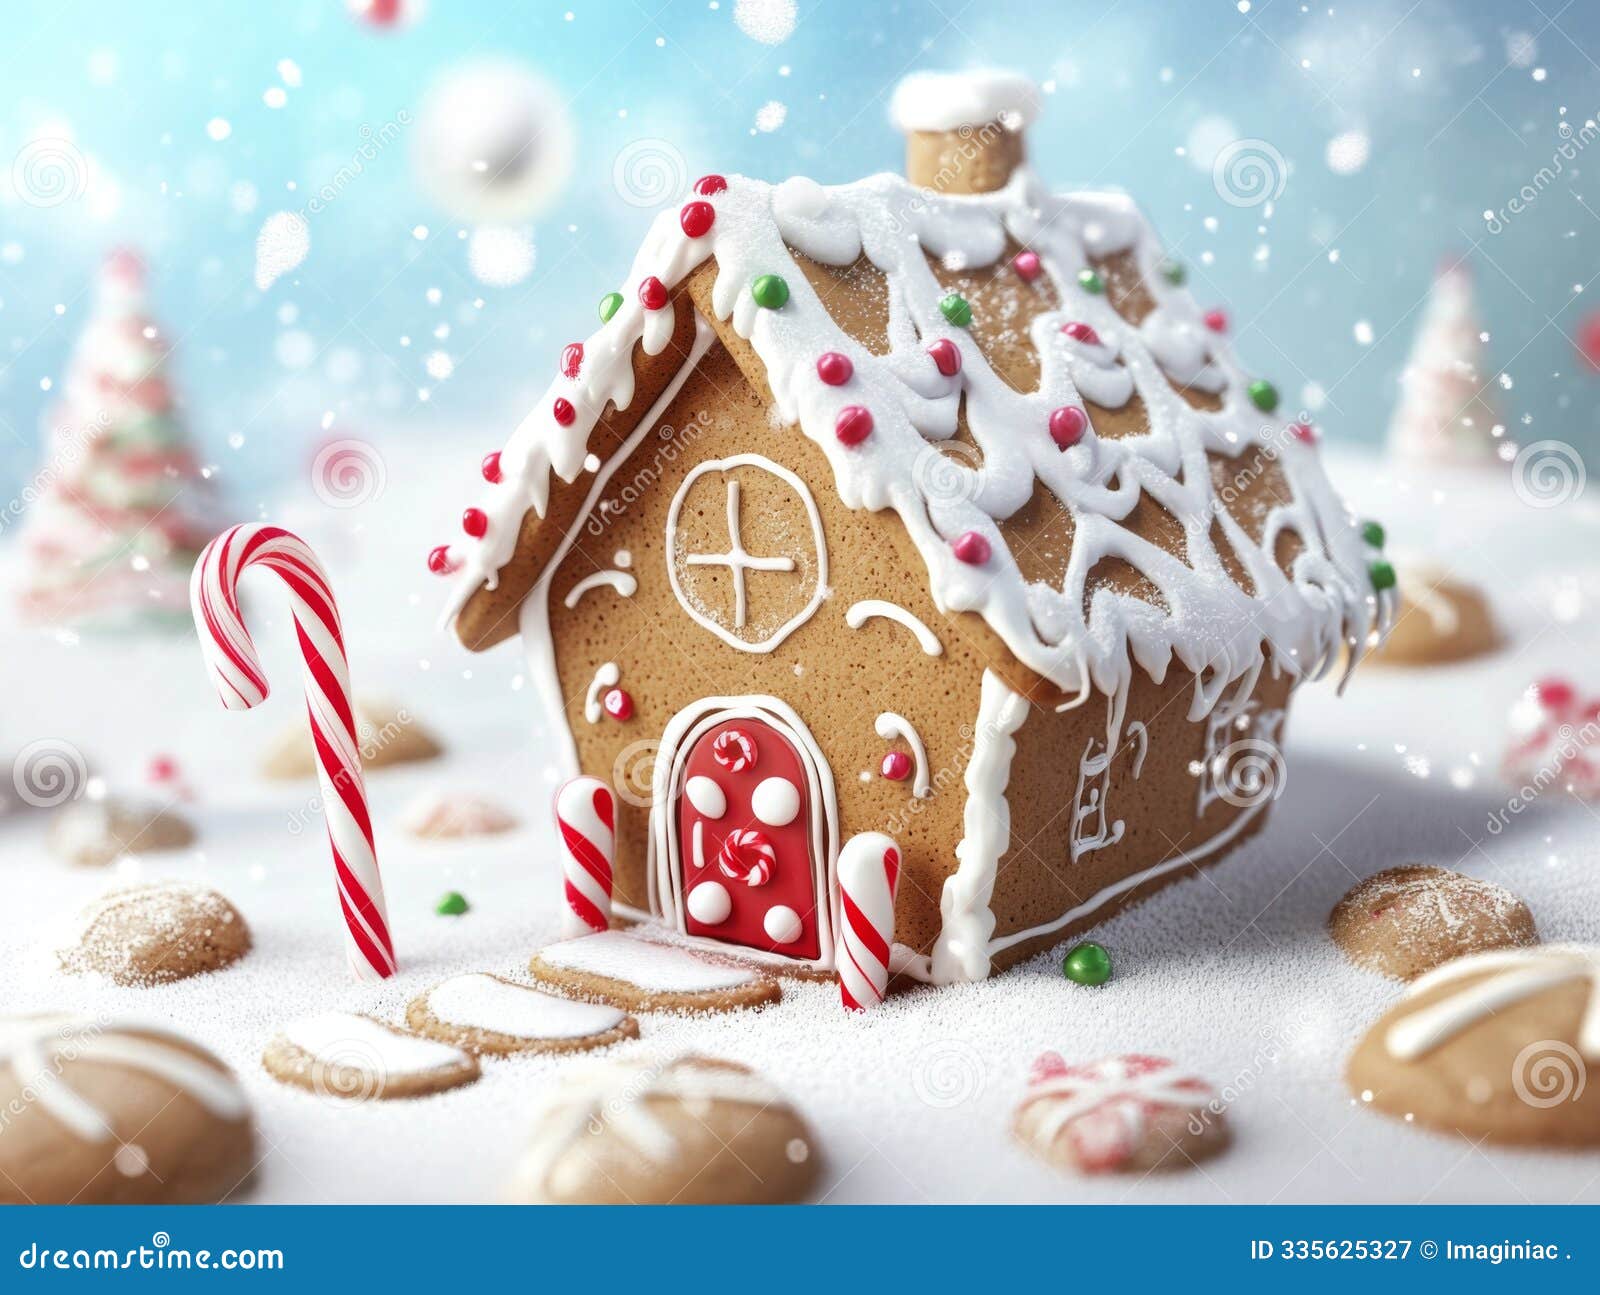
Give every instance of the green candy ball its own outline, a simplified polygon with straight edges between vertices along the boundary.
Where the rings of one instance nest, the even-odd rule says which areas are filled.
[[[1365,543],[1371,547],[1381,550],[1384,546],[1386,538],[1386,533],[1382,524],[1376,521],[1369,520],[1362,524],[1362,535]]]
[[[605,295],[599,303],[599,317],[602,322],[609,322],[623,303],[623,296],[616,291]]]
[[[789,288],[782,277],[772,274],[760,275],[753,283],[751,291],[754,299],[761,308],[776,310],[785,305],[789,297]]]
[[[1279,395],[1274,385],[1262,378],[1250,383],[1247,390],[1252,404],[1260,411],[1269,413],[1275,410],[1279,402]]]
[[[1074,947],[1066,956],[1062,965],[1064,975],[1070,980],[1080,985],[1100,986],[1111,978],[1112,965],[1109,953],[1103,946],[1092,942],[1085,942]]]
[[[1161,272],[1168,282],[1175,286],[1182,286],[1186,280],[1187,274],[1186,268],[1181,262],[1169,259],[1162,263]]]
[[[965,328],[970,324],[972,316],[970,304],[961,295],[952,293],[943,298],[940,303],[940,310],[945,319],[954,326]]]
[[[1385,560],[1378,560],[1369,565],[1369,574],[1374,590],[1381,592],[1395,587],[1397,580],[1395,569],[1391,563]]]
[[[445,894],[436,905],[435,912],[440,915],[461,915],[468,911],[469,906],[465,897],[458,892],[453,891]]]
[[[1095,270],[1087,268],[1079,272],[1078,281],[1081,287],[1086,291],[1092,294],[1099,294],[1104,290],[1104,284],[1101,275]]]

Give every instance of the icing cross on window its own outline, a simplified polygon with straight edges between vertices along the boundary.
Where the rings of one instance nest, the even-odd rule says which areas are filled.
[[[757,557],[750,554],[743,548],[740,523],[740,486],[738,480],[730,478],[727,483],[727,513],[730,548],[725,554],[688,554],[684,561],[691,566],[727,566],[731,571],[734,594],[734,627],[743,629],[747,616],[747,604],[745,572],[749,570],[791,572],[797,568],[794,559],[786,556]]]

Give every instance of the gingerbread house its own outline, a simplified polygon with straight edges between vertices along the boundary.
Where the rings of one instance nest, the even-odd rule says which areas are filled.
[[[1388,617],[1392,580],[1378,528],[1357,524],[1328,483],[1312,428],[1281,413],[1276,391],[1235,363],[1220,313],[1201,310],[1132,201],[1116,192],[1051,193],[1022,161],[1038,94],[1016,76],[918,74],[898,88],[892,113],[908,138],[908,178],[882,173],[842,187],[708,175],[655,223],[624,281],[599,302],[600,330],[564,349],[551,389],[482,470],[488,488],[463,517],[466,540],[434,550],[429,565],[455,581],[448,616],[470,650],[519,636],[563,769],[601,777],[617,789],[616,910],[747,956],[831,968],[841,924],[837,866],[843,844],[860,833],[885,833],[901,854],[891,959],[895,972],[939,983],[979,979],[1076,933],[1226,852],[1260,827],[1284,776],[1279,744],[1292,689],[1359,653]]]

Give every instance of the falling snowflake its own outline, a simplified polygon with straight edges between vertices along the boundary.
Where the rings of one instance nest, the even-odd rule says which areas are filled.
[[[425,360],[425,368],[430,377],[438,381],[447,380],[454,372],[454,362],[451,356],[443,351],[436,350],[430,353]]]
[[[1331,171],[1340,175],[1349,175],[1360,171],[1367,163],[1370,153],[1370,139],[1363,131],[1349,131],[1336,136],[1327,143],[1325,154],[1326,164]]]
[[[740,31],[750,38],[767,45],[777,45],[788,39],[795,31],[797,20],[797,0],[737,0],[734,10],[734,20]]]
[[[478,281],[493,286],[509,286],[521,282],[531,273],[536,259],[535,246],[526,232],[517,229],[490,226],[477,228],[472,232],[468,247],[469,270]]]
[[[310,232],[305,218],[294,212],[280,211],[268,217],[259,231],[256,244],[255,284],[258,290],[265,291],[281,276],[298,267],[305,259],[310,249]]]
[[[756,112],[755,128],[762,133],[770,133],[776,131],[783,125],[787,115],[787,108],[783,103],[771,99]]]
[[[1538,54],[1538,47],[1536,39],[1531,33],[1524,31],[1515,31],[1506,37],[1506,57],[1509,64],[1516,67],[1527,67],[1532,65]]]

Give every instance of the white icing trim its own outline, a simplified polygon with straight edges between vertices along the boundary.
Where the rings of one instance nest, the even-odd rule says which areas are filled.
[[[428,990],[425,1002],[430,1013],[444,1025],[475,1029],[519,1039],[567,1039],[587,1037],[613,1030],[626,1019],[625,1013],[615,1007],[559,997],[529,986],[508,982],[486,973],[470,973],[453,977]]]
[[[890,118],[902,131],[941,132],[1000,120],[1010,129],[1021,129],[1037,119],[1040,90],[1029,78],[1014,72],[997,69],[976,69],[958,72],[919,71],[906,76],[896,86],[890,104]]]
[[[472,1059],[458,1047],[409,1033],[355,1012],[329,1011],[291,1021],[280,1032],[288,1042],[320,1063],[389,1077],[411,1074],[426,1074],[470,1064]]]
[[[914,763],[913,794],[920,799],[932,796],[926,749],[914,726],[902,716],[893,712],[883,712],[876,717],[874,728],[878,736],[885,740],[903,739],[911,747]]]
[[[704,460],[686,473],[673,499],[667,515],[664,548],[670,586],[682,609],[692,620],[734,648],[751,653],[770,653],[815,613],[826,595],[828,573],[826,544],[820,514],[810,490],[797,473],[759,454],[739,454],[720,460]],[[681,586],[676,552],[678,521],[683,502],[694,482],[709,472],[724,472],[740,466],[758,467],[779,478],[799,496],[805,506],[812,530],[816,557],[816,587],[806,606],[765,639],[753,642],[740,638],[699,609]],[[744,575],[746,570],[795,571],[796,563],[790,556],[754,557],[743,549],[740,530],[740,493],[738,479],[727,480],[727,518],[731,548],[725,555],[687,554],[682,558],[686,565],[727,565],[732,573],[735,602],[734,628],[743,629],[746,618],[746,593]]]
[[[839,816],[833,776],[822,749],[793,708],[778,698],[762,695],[707,697],[691,703],[672,717],[663,732],[655,763],[649,819],[649,904],[652,911],[690,945],[734,952],[740,957],[777,957],[784,962],[800,962],[825,970],[833,969],[834,933],[837,924],[836,859],[839,846]],[[683,881],[676,827],[676,803],[684,784],[684,766],[697,737],[727,719],[757,719],[773,727],[794,746],[806,771],[811,817],[808,839],[812,850],[820,952],[816,959],[796,959],[723,943],[688,933],[683,898]]]
[[[717,963],[696,956],[690,949],[643,939],[630,932],[610,930],[552,944],[537,953],[540,962],[557,969],[578,971],[661,992],[695,993],[720,991],[746,985],[760,979],[757,972],[727,963]]]
[[[858,629],[870,618],[876,617],[890,620],[902,625],[912,632],[925,655],[935,657],[940,656],[943,650],[941,641],[925,623],[909,611],[895,603],[878,599],[869,599],[856,602],[846,611],[845,619],[849,628]]]
[[[591,725],[599,723],[604,713],[600,697],[601,690],[612,688],[619,682],[620,672],[617,662],[607,662],[599,666],[585,693],[584,714],[586,721]]]
[[[622,570],[602,570],[582,578],[569,590],[563,601],[567,609],[574,609],[585,594],[596,588],[610,585],[622,598],[632,597],[637,589],[637,578]]]

